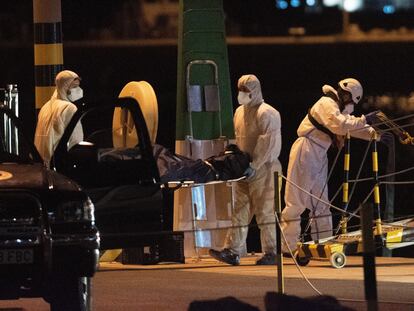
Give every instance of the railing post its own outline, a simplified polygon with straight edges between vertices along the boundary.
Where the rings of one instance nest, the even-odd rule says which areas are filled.
[[[349,179],[350,157],[350,134],[348,130],[345,140],[344,165],[344,172],[343,189],[342,187],[343,195],[342,206],[344,211],[346,211],[348,207],[349,201],[349,185],[348,181]],[[348,220],[345,213],[343,213],[341,219],[341,230],[342,234],[346,234],[347,232],[347,222]]]
[[[373,136],[372,153],[372,168],[374,180],[374,202],[377,214],[376,223],[376,235],[381,235],[382,233],[381,213],[380,208],[380,193],[379,189],[378,168],[378,162],[377,141],[377,135],[375,132]]]
[[[363,255],[364,275],[365,297],[367,304],[367,311],[378,311],[377,290],[376,278],[375,255],[375,246],[374,242],[372,224],[373,226],[373,208],[372,204],[365,204],[361,210],[362,239],[363,245]]]
[[[280,225],[279,221],[281,220],[281,205],[280,194],[281,182],[279,172],[276,171],[274,174],[274,186],[275,208],[275,213],[276,217],[275,218],[276,222],[275,226],[276,232],[276,248],[277,266],[278,288],[278,292],[283,295],[284,291],[284,283],[283,266],[283,262],[282,245]]]

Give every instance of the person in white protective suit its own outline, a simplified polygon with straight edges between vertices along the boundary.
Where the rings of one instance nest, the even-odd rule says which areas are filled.
[[[275,236],[274,191],[274,171],[282,172],[281,165],[278,159],[281,149],[281,119],[278,111],[263,100],[260,82],[255,75],[242,75],[238,81],[238,101],[240,105],[235,111],[234,120],[236,143],[242,151],[249,153],[252,159],[249,175],[247,179],[238,182],[235,187],[235,204],[232,219],[233,228],[228,231],[224,247],[221,251],[210,249],[210,255],[220,261],[238,266],[241,256],[246,254],[246,240],[248,232],[248,226],[255,214],[260,231],[261,245],[264,256],[256,262],[260,265],[276,263],[275,251],[276,247]]]
[[[83,97],[83,91],[80,87],[80,78],[74,71],[65,70],[58,73],[55,79],[56,88],[51,98],[41,109],[38,116],[38,120],[35,133],[35,145],[43,159],[46,166],[50,167],[50,161],[57,146],[62,136],[72,117],[78,109],[73,102],[77,101]],[[83,131],[81,123],[78,122],[68,142],[68,149],[69,149],[83,140]]]
[[[313,218],[311,224],[311,237],[316,240],[332,236],[332,218],[329,205],[322,202],[329,202],[327,182],[328,162],[327,152],[331,144],[340,141],[349,130],[351,136],[367,140],[371,139],[375,130],[366,123],[371,124],[370,119],[374,117],[370,114],[357,117],[351,115],[356,104],[360,101],[363,95],[363,88],[358,80],[351,78],[347,78],[339,81],[337,90],[327,84],[322,87],[323,95],[310,109],[297,130],[298,137],[291,148],[289,159],[285,195],[285,207],[282,213],[282,228],[288,247],[282,238],[282,252],[286,254],[292,254],[289,249],[294,252],[301,233],[300,218],[305,209],[309,209]],[[311,197],[310,193],[316,197]]]

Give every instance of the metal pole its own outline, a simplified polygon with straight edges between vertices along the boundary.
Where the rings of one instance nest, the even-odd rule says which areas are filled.
[[[12,124],[10,119],[6,116],[6,126],[5,131],[6,129],[5,135],[7,147],[7,151],[12,154]],[[11,84],[7,84],[6,87],[6,103],[7,108],[12,109],[12,94],[11,96],[13,85]]]
[[[386,221],[393,221],[394,217],[394,208],[395,186],[392,184],[385,184],[386,194],[386,201],[384,210],[383,217]],[[386,174],[389,174],[395,172],[395,140],[393,135],[392,143],[388,147],[388,152],[386,170]],[[382,257],[392,257],[392,250],[385,247],[382,250]],[[395,182],[395,176],[393,175],[386,178],[386,182]]]
[[[19,108],[18,91],[17,84],[14,84],[12,87],[10,101],[10,105],[11,109],[16,116],[17,117],[19,117]],[[12,135],[12,148],[11,150],[13,154],[19,154],[19,135],[17,127],[14,126],[14,128],[12,128],[11,137]]]
[[[343,190],[343,199],[342,204],[344,212],[345,211],[347,210],[349,202],[349,184],[348,182],[349,178],[350,156],[350,134],[348,130],[347,132],[345,140],[344,165],[344,178],[342,192]],[[341,222],[341,226],[342,234],[346,234],[347,232],[347,222],[348,220],[345,213],[342,214]]]
[[[57,73],[63,70],[63,56],[62,33],[61,0],[33,0],[34,43],[35,86],[35,98],[36,108],[39,109],[50,99],[54,91],[54,81]]]
[[[378,168],[378,164],[377,139],[377,135],[375,132],[373,136],[372,153],[372,166],[374,181],[374,202],[377,214],[376,223],[376,235],[381,235],[382,233],[381,215],[380,210],[380,194],[379,189]]]
[[[367,204],[362,207],[361,212],[362,235],[363,249],[364,278],[365,294],[365,298],[367,302],[367,311],[378,311],[377,290],[376,278],[375,257],[375,247],[374,243],[372,226],[373,222],[373,208],[372,204]]]
[[[343,35],[347,35],[349,32],[350,19],[350,15],[348,11],[346,11],[344,7],[344,2],[346,1],[343,1],[342,4],[342,31]]]
[[[2,140],[2,146],[1,146],[3,151],[7,151],[7,116],[4,114],[3,113],[2,120],[2,130],[1,135],[5,138],[3,142]],[[8,107],[8,97],[7,88],[3,88],[5,89],[0,89],[1,91],[1,97],[0,102],[3,106]]]
[[[278,291],[280,294],[284,294],[284,284],[283,263],[283,256],[281,248],[282,248],[281,239],[281,233],[279,220],[281,219],[281,210],[280,189],[281,183],[280,181],[279,172],[276,171],[274,174],[274,187],[275,207],[276,223],[275,227],[276,229],[276,249],[277,265],[278,287]]]

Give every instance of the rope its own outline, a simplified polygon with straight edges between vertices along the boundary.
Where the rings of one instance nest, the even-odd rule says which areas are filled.
[[[412,167],[398,171],[398,172],[391,173],[379,176],[378,178],[381,179],[388,178],[386,177],[394,176],[408,172],[414,170],[414,166]],[[350,183],[355,182],[371,181],[374,180],[373,177],[368,177],[370,178],[364,178],[356,180],[349,180]]]
[[[398,185],[409,184],[414,184],[414,181],[398,181],[394,182],[382,182],[378,183],[381,185],[382,184],[394,184]]]
[[[390,119],[385,121],[373,123],[372,125],[366,125],[360,128],[350,130],[350,132],[356,131],[360,131],[368,128],[371,127],[382,125],[389,123],[390,121],[394,122],[399,121],[413,117],[414,117],[414,114],[410,114],[405,116],[393,119]],[[410,126],[414,125],[414,124],[412,124],[408,126]],[[403,126],[400,126],[400,128],[403,128]],[[405,127],[407,127],[406,125]]]
[[[284,175],[281,175],[281,177],[294,186],[303,192],[317,200],[323,203],[336,210],[347,214],[352,215],[355,217],[360,218],[359,216],[355,214],[344,210],[324,200],[320,199],[316,196],[306,190],[295,183],[286,178]]]
[[[308,284],[318,295],[322,295],[322,294],[309,280],[303,272],[298,263],[295,255],[292,251],[288,243],[285,235],[281,227],[279,218],[277,214],[278,213],[275,213],[276,221],[280,229],[281,235],[288,250],[299,272]]]
[[[337,162],[342,150],[342,146],[341,148],[339,148],[330,170],[328,176],[319,196],[319,198],[320,200],[328,183],[331,177]],[[312,209],[312,217],[309,218],[307,225],[304,231],[307,232],[309,229],[315,216],[315,211],[320,201],[317,201],[316,206],[315,205]],[[319,232],[318,228],[316,228],[316,232]],[[330,204],[332,204],[332,201],[330,201]],[[317,222],[316,225],[317,227]]]
[[[356,182],[353,184],[349,198],[349,202],[351,201],[354,191],[358,182],[359,177],[362,170],[363,164],[365,163],[367,155],[368,155],[369,149],[372,143],[372,141],[371,139],[368,143],[367,147],[365,151],[364,156],[357,173],[356,178]]]

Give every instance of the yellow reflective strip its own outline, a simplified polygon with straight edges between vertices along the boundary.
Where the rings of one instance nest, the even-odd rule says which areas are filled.
[[[298,255],[301,257],[306,257],[306,255],[304,251],[304,249],[305,245],[301,244],[302,245],[298,245]]]
[[[374,186],[374,203],[379,204],[380,202],[380,195],[379,188],[378,184]]]
[[[335,244],[329,244],[325,246],[324,249],[326,257],[327,258],[329,258],[334,251],[333,250],[335,246]]]
[[[345,171],[349,171],[350,163],[350,154],[345,154],[344,161],[344,169]]]
[[[331,245],[327,244],[329,245],[325,245],[324,248],[324,253],[326,258],[330,257],[331,253],[331,249],[332,243]]]
[[[387,232],[386,239],[386,243],[398,243],[402,242],[403,232],[403,228],[401,228],[399,229]]]
[[[309,244],[309,249],[311,253],[312,257],[318,258],[319,257],[320,257],[318,252],[317,249],[318,244],[311,244],[310,246]]]
[[[121,255],[122,249],[109,249],[111,250],[106,250],[100,257],[99,261],[102,262],[110,262],[114,261]]]
[[[339,252],[343,252],[344,245],[339,243],[335,243],[333,244],[329,244],[325,246],[325,252],[326,258],[328,258],[334,253]]]
[[[359,241],[358,244],[357,249],[357,253],[362,253],[363,251],[363,245],[362,241]]]
[[[378,172],[378,154],[376,151],[372,153],[372,164],[373,170],[374,172]]]
[[[342,234],[346,234],[347,232],[347,217],[342,217],[341,224],[341,230]]]
[[[381,220],[382,219],[378,218],[374,221],[376,222],[376,226],[374,234],[377,235],[382,235],[382,233],[383,233]]]
[[[41,87],[36,86],[35,89],[35,97],[36,109],[40,109],[51,97],[52,96],[55,89],[55,86]]]
[[[346,181],[344,184],[343,182],[343,203],[347,203],[348,201],[348,195],[349,185]]]
[[[56,44],[36,44],[34,45],[34,49],[35,65],[54,65],[63,64],[63,47],[62,43],[58,43]]]

